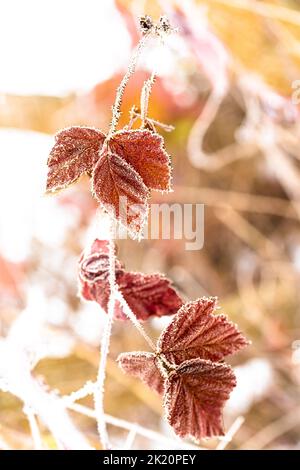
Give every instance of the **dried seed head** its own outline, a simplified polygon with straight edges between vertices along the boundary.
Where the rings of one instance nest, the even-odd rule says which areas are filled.
[[[151,17],[147,15],[144,15],[139,18],[140,29],[143,35],[145,35],[151,32],[153,34],[161,37],[165,35],[175,31],[175,30],[171,25],[167,17],[166,16],[162,16],[160,17],[158,22],[154,23]]]
[[[142,34],[146,34],[155,26],[151,17],[147,15],[144,16],[141,16],[139,19],[140,31],[141,29]]]
[[[171,24],[166,16],[161,16],[158,23],[158,29],[163,32],[166,33],[170,33],[172,30]]]

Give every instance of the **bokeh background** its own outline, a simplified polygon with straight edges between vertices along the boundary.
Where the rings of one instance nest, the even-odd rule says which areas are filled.
[[[137,17],[146,13],[157,19],[165,13],[179,32],[169,37],[164,48],[154,45],[146,50],[125,94],[121,124],[126,124],[131,106],[138,105],[141,85],[154,66],[159,73],[150,102],[150,117],[175,126],[175,131],[164,134],[174,168],[174,192],[167,195],[153,194],[153,202],[205,203],[205,242],[201,251],[186,251],[183,240],[118,241],[119,256],[129,269],[150,272],[161,271],[171,278],[185,299],[195,299],[203,295],[218,296],[221,307],[252,341],[251,346],[231,360],[238,378],[238,384],[225,410],[225,429],[232,429],[226,442],[214,439],[201,443],[202,448],[255,449],[300,449],[300,347],[299,298],[300,266],[300,147],[299,106],[292,101],[293,82],[300,79],[300,2],[296,0],[150,0],[43,0],[0,0],[0,384],[5,391],[0,393],[0,448],[30,449],[33,445],[28,419],[22,398],[36,400],[40,411],[37,418],[44,448],[56,448],[55,435],[59,426],[73,439],[71,447],[84,438],[93,447],[100,448],[95,419],[70,410],[71,421],[63,414],[50,424],[44,414],[45,396],[69,394],[96,377],[104,315],[97,304],[81,302],[77,294],[77,264],[80,253],[101,227],[97,206],[91,196],[87,177],[55,197],[44,195],[47,156],[53,143],[53,134],[62,127],[83,124],[107,129],[116,89],[126,69],[131,51],[138,39]],[[141,383],[122,374],[114,360],[120,352],[146,348],[143,340],[129,323],[115,322],[107,371],[105,406],[108,415],[126,420],[123,428],[110,417],[109,434],[117,448],[181,448],[192,443],[178,441],[163,420],[161,400]],[[149,334],[156,338],[168,320],[156,319],[145,325]],[[84,408],[94,406],[91,397],[77,402]],[[137,423],[144,428],[127,429],[126,422]],[[25,374],[28,358],[33,361],[31,373]],[[35,397],[36,383],[43,392]]]

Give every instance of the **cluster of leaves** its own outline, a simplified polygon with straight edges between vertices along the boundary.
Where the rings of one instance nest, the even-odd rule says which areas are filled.
[[[164,406],[169,423],[180,437],[190,436],[198,441],[202,438],[224,434],[222,420],[222,409],[236,383],[235,376],[231,367],[222,362],[225,356],[235,353],[247,345],[247,341],[234,324],[223,315],[214,315],[217,305],[217,298],[204,298],[184,304],[182,300],[167,278],[159,274],[146,275],[139,273],[125,271],[124,266],[115,257],[115,271],[116,285],[134,314],[141,320],[146,320],[150,317],[175,314],[171,322],[162,333],[158,341],[155,353],[143,352],[122,353],[118,359],[119,365],[125,372],[139,378],[151,388],[163,396]],[[80,293],[84,299],[95,301],[107,312],[110,294],[109,275],[109,242],[105,240],[95,240],[89,253],[81,256],[79,267]],[[127,318],[119,302],[116,302],[114,316],[123,320]]]
[[[140,273],[126,271],[122,263],[114,256],[116,286],[137,319],[146,320],[152,316],[175,315],[170,324],[159,337],[156,353],[139,352],[125,353],[119,357],[119,364],[124,371],[139,378],[164,397],[164,405],[168,421],[180,437],[190,436],[196,440],[207,437],[223,434],[222,409],[236,383],[232,369],[222,362],[225,356],[236,352],[247,344],[246,340],[233,324],[223,315],[213,315],[216,305],[216,298],[203,298],[185,305],[169,280],[160,274],[145,275]],[[80,127],[73,127],[59,132],[48,162],[49,170],[46,188],[51,191],[62,188],[74,182],[84,173],[91,174],[93,192],[107,211],[134,232],[139,232],[146,216],[150,189],[165,191],[170,189],[170,169],[169,158],[163,147],[162,137],[148,130],[126,130],[115,132],[108,141],[103,133],[95,129]],[[95,240],[89,253],[81,256],[79,268],[80,293],[84,299],[97,302],[107,313],[111,291],[109,279],[110,272],[109,245],[108,240]],[[122,218],[125,212],[120,211],[120,199],[125,196],[131,204],[138,204],[139,210],[125,214],[127,219]],[[126,320],[126,315],[121,304],[116,300],[114,314],[115,318]]]
[[[84,172],[91,176],[92,184],[92,193],[105,209],[109,213],[129,229],[132,234],[140,233],[148,212],[148,200],[150,196],[150,190],[170,191],[171,175],[170,159],[164,148],[163,140],[160,135],[147,129],[129,130],[122,130],[114,133],[112,137],[108,138],[99,130],[92,128],[75,126],[60,131],[56,136],[56,142],[51,151],[48,161],[47,190],[51,192],[62,189],[75,182]],[[122,206],[122,201],[126,201],[126,207]]]
[[[139,320],[146,320],[151,316],[161,316],[174,314],[181,306],[183,302],[169,280],[160,274],[152,274],[146,275],[141,273],[125,271],[124,267],[117,258],[115,261],[115,276],[117,286],[132,311]],[[79,269],[80,295],[86,300],[96,301],[107,313],[108,302],[110,296],[109,273],[109,242],[105,240],[95,240],[88,255],[83,254],[80,260]],[[116,302],[114,315],[117,319],[128,319],[120,306],[119,302]]]
[[[110,299],[116,289],[138,320],[146,320],[152,316],[175,315],[169,325],[162,333],[158,341],[155,353],[140,352],[124,353],[118,359],[120,367],[126,372],[139,378],[164,397],[164,405],[169,423],[180,437],[190,436],[196,440],[207,437],[223,434],[222,409],[236,383],[232,369],[222,362],[225,356],[235,353],[247,344],[246,339],[224,315],[215,315],[216,298],[203,298],[185,305],[169,280],[160,274],[145,275],[140,273],[126,271],[122,263],[112,254],[107,240],[95,240],[89,253],[81,256],[79,268],[80,293],[84,299],[97,302],[107,313]],[[92,182],[92,193],[111,217],[122,223],[134,236],[140,234],[148,212],[148,201],[151,190],[169,191],[171,187],[171,173],[170,160],[161,137],[154,128],[147,129],[147,115],[142,120],[142,128],[133,131],[130,125],[116,132],[122,95],[129,77],[135,69],[132,65],[118,90],[113,112],[112,125],[107,135],[96,129],[87,127],[73,127],[63,130],[56,135],[56,141],[48,160],[47,190],[51,192],[67,187],[84,174],[89,174]],[[158,36],[171,30],[168,21],[162,18],[156,27],[149,18],[144,17],[140,26],[144,36],[154,31]],[[113,315],[119,319],[127,319],[123,304],[115,299]],[[111,262],[115,263],[113,274],[110,270]],[[115,287],[112,283],[111,274],[114,278]],[[147,92],[150,96],[151,86]]]
[[[233,354],[246,346],[248,342],[233,323],[229,322],[225,315],[213,315],[217,302],[216,298],[203,298],[187,303],[182,306],[158,339],[156,353],[134,352],[121,354],[118,359],[120,367],[127,373],[139,378],[151,388],[163,396],[164,404],[167,420],[179,437],[189,436],[198,441],[202,438],[224,434],[222,420],[222,409],[236,383],[235,375],[231,367],[222,362],[225,356]]]

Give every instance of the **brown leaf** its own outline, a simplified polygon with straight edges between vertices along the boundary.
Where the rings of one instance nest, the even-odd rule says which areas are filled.
[[[82,254],[79,263],[79,274],[83,280],[91,283],[95,283],[97,281],[102,281],[108,279],[109,269],[109,241],[96,239],[93,243],[89,254]],[[122,271],[122,264],[115,258],[115,264],[116,276]]]
[[[149,196],[149,191],[139,175],[123,158],[116,154],[113,154],[106,150],[102,155],[94,168],[92,179],[93,194],[109,213],[118,220],[134,234],[139,233],[143,227],[145,219],[147,215],[148,207],[147,200]]]
[[[109,278],[109,241],[96,239],[93,243],[89,254],[82,254],[79,263],[79,292],[83,299],[90,301],[95,301],[107,312],[108,303],[110,294]],[[126,318],[119,306],[118,302],[115,303],[115,318]],[[116,258],[115,263],[116,277],[122,270],[122,265]]]
[[[90,258],[85,259],[80,263],[79,276],[79,293],[83,299],[90,301],[96,301],[103,309],[107,314],[107,310],[110,293],[110,289],[108,277],[108,268],[109,266],[108,259],[104,257],[101,261],[97,261],[98,266],[97,273],[89,272],[89,266]],[[91,258],[93,264],[94,262],[93,258]],[[96,277],[96,281],[92,279]],[[91,257],[94,257],[92,254]]]
[[[109,240],[105,240],[95,239],[91,247],[90,253],[92,254],[96,253],[101,254],[109,254]]]
[[[127,131],[121,131],[117,132],[109,144],[112,152],[117,154],[132,166],[141,177],[146,186],[150,189],[165,191],[169,191],[171,184],[171,172],[170,159],[164,148],[163,139],[159,134],[146,130],[129,130]]]
[[[224,434],[222,420],[222,409],[232,390],[236,384],[236,380],[232,369],[228,366],[222,363],[215,363],[200,359],[193,359],[182,363],[166,382],[164,402],[167,414],[168,421],[178,436],[183,437],[191,436],[197,441],[205,437],[210,437]]]
[[[64,188],[77,180],[83,174],[87,172],[91,172],[94,165],[99,157],[99,151],[104,142],[105,136],[101,131],[92,128],[75,126],[63,130],[58,133],[55,138],[56,142],[52,149],[48,159],[47,191],[53,191]]]
[[[203,359],[208,359],[214,361],[218,361],[222,359],[226,356],[234,353],[243,348],[249,343],[237,328],[237,326],[228,320],[226,316],[212,314],[216,307],[217,302],[216,298],[206,298],[204,297],[193,302],[185,303],[161,335],[158,344],[158,348],[166,357],[168,361],[178,364],[186,360],[199,357]]]
[[[123,266],[117,258],[115,262],[116,278],[116,284],[133,312],[139,320],[145,320],[152,316],[160,316],[174,314],[182,304],[182,300],[176,291],[172,286],[171,281],[159,274],[155,274],[145,275],[141,273],[130,272],[126,272]],[[108,278],[109,268],[108,241],[104,240],[95,240],[89,254],[83,254],[79,263],[79,275],[80,293],[83,298],[87,300],[94,300],[107,312],[110,289]],[[128,319],[117,301],[115,308],[115,317],[121,319]]]
[[[117,279],[117,283],[123,295],[129,306],[138,318],[144,320],[148,319],[151,316],[161,316],[174,314],[182,304],[182,300],[176,291],[172,286],[170,281],[161,274],[153,274],[145,275],[141,273],[123,272]]]
[[[51,151],[48,161],[47,191],[52,191],[64,188],[75,181],[85,172],[92,176],[92,186],[93,194],[96,198],[111,215],[125,226],[133,236],[140,235],[148,213],[148,199],[150,195],[150,189],[165,191],[170,191],[171,175],[170,159],[164,148],[163,138],[158,134],[145,129],[141,130],[124,130],[116,132],[109,140],[105,140],[106,136],[99,130],[91,128],[74,126],[57,133],[55,144]]]
[[[156,365],[157,360],[155,355],[151,353],[143,352],[132,352],[130,353],[124,353],[120,354],[117,360],[119,365],[124,372],[140,379],[147,385],[158,393],[162,395],[164,391],[164,379]]]

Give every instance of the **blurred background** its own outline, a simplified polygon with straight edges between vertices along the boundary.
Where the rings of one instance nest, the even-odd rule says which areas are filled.
[[[53,144],[53,134],[64,126],[91,125],[107,130],[116,89],[126,69],[132,49],[139,39],[137,18],[146,13],[157,19],[165,13],[178,32],[167,39],[165,46],[149,45],[140,61],[138,71],[129,83],[123,102],[121,124],[126,125],[132,105],[138,105],[141,86],[153,67],[159,72],[150,101],[150,117],[176,127],[173,132],[164,134],[168,151],[172,157],[174,192],[167,195],[153,193],[152,202],[205,203],[205,237],[203,250],[185,251],[185,240],[118,241],[119,257],[129,270],[166,273],[185,299],[195,299],[203,295],[218,295],[221,308],[252,341],[252,345],[230,361],[236,371],[238,383],[226,408],[224,418],[226,429],[231,429],[227,441],[214,439],[201,443],[202,448],[255,449],[300,449],[300,348],[299,297],[300,267],[300,133],[296,83],[300,78],[300,2],[296,0],[114,0],[26,0],[1,0],[0,7],[0,352],[0,421],[0,449],[29,449],[33,447],[31,431],[38,424],[44,448],[57,448],[58,426],[69,436],[66,448],[86,443],[96,448],[100,447],[95,421],[86,411],[94,406],[91,397],[79,401],[81,412],[56,410],[57,423],[44,412],[54,396],[69,394],[96,377],[104,315],[97,303],[82,303],[77,294],[77,258],[102,223],[97,216],[97,205],[90,194],[88,177],[54,197],[44,195],[47,156]],[[144,341],[129,323],[117,321],[114,325],[107,375],[105,408],[110,417],[109,433],[116,448],[182,448],[192,443],[177,441],[162,417],[161,400],[141,383],[124,375],[114,360],[120,352],[145,349]],[[147,332],[155,339],[168,321],[162,317],[146,324]],[[30,400],[38,406],[37,422],[31,418]],[[125,423],[137,423],[143,428],[133,428]],[[124,422],[116,422],[112,417],[122,418]]]

